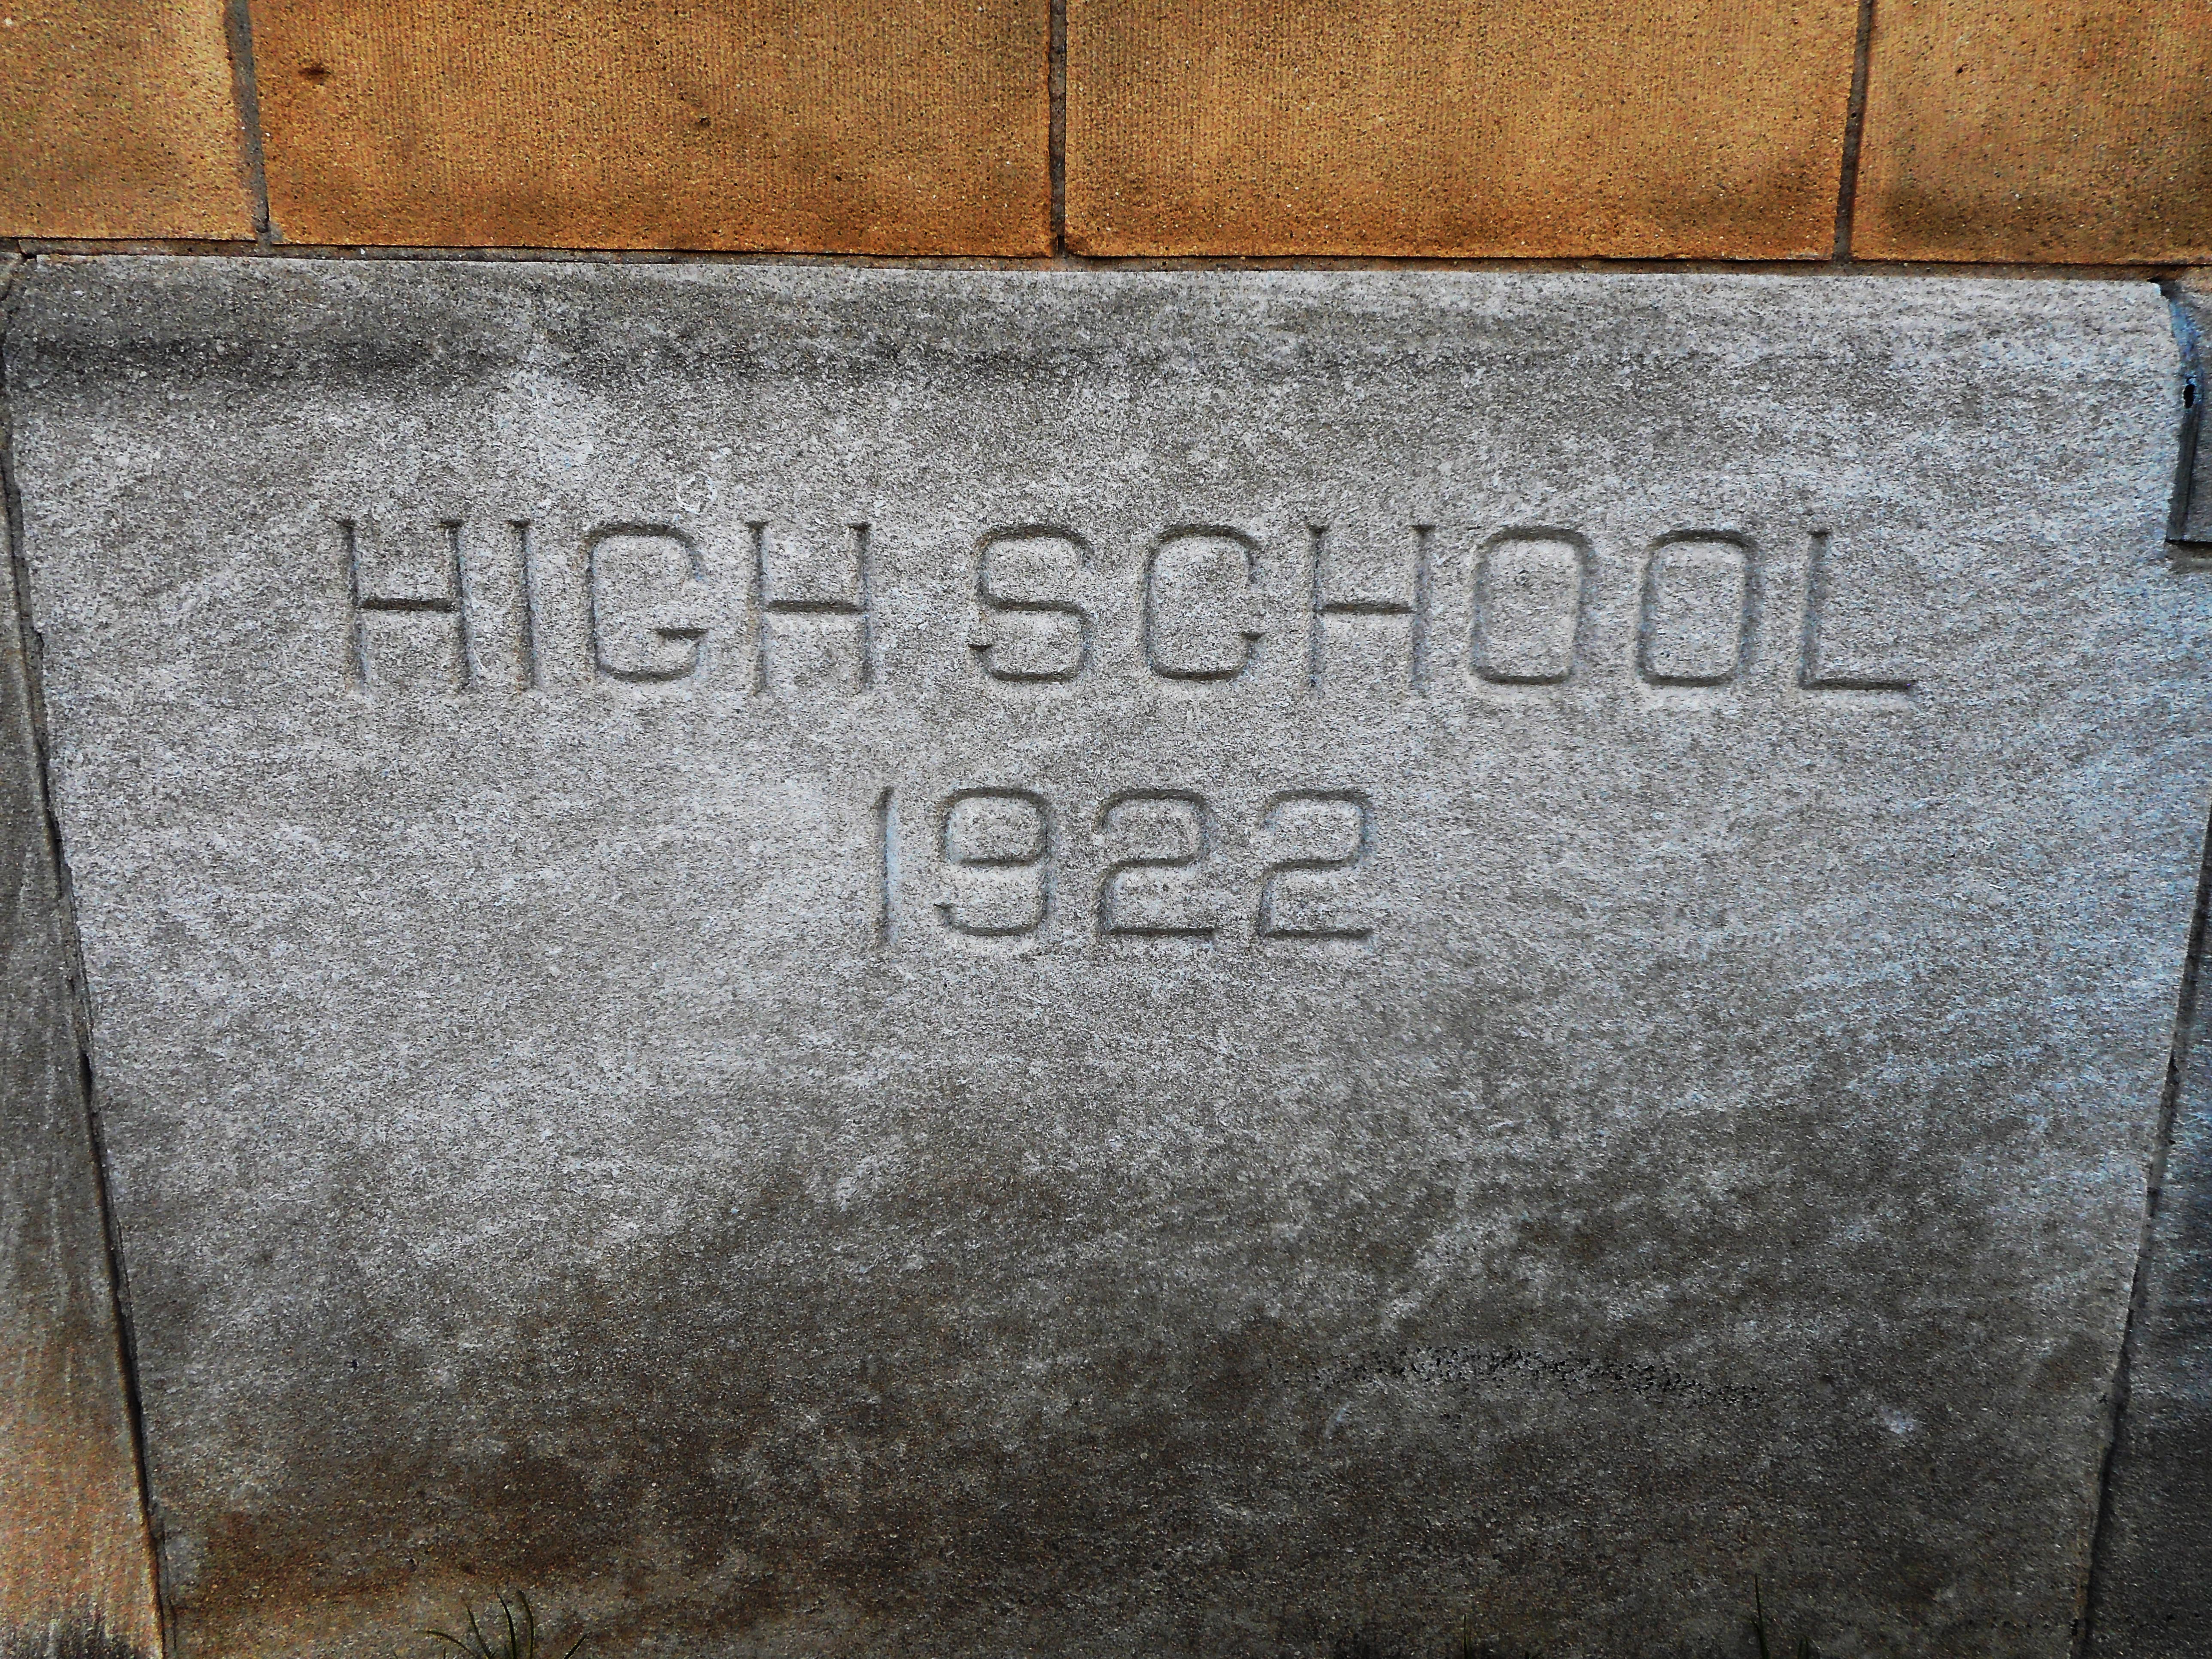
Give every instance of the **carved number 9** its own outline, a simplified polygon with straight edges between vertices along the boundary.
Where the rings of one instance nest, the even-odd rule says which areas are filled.
[[[1041,794],[1019,788],[976,788],[957,792],[941,803],[939,830],[939,851],[951,878],[952,896],[935,902],[947,927],[975,938],[1012,938],[1036,932],[1048,919],[1052,898],[1054,833],[1051,810]]]

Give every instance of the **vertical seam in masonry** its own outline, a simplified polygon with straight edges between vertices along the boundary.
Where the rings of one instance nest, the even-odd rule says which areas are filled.
[[[2197,460],[2202,447],[2208,367],[2212,368],[2212,346],[2207,345],[2174,282],[2161,283],[2179,348],[2183,400],[2175,472],[2166,531],[2166,541],[2193,552],[2203,544],[2189,541],[2189,525],[2193,514]]]
[[[1067,0],[1050,0],[1048,51],[1048,150],[1052,255],[1060,256],[1066,252],[1066,77]]]
[[[243,156],[250,196],[256,245],[266,249],[274,240],[266,182],[254,60],[249,0],[227,0],[225,29],[232,69],[234,100],[241,125]]]
[[[139,1370],[126,1269],[112,1198],[106,1144],[95,1091],[91,1048],[92,1011],[70,875],[55,805],[40,638],[31,620],[24,515],[15,460],[9,351],[22,275],[33,268],[28,259],[17,266],[12,280],[0,279],[0,507],[15,599],[13,613],[0,622],[15,631],[41,816],[54,874],[71,1024],[120,1362],[120,1377],[136,1479],[140,1536],[151,1569],[162,1651],[171,1659],[179,1653],[155,1534]]]
[[[2112,1526],[2113,1474],[2129,1395],[2133,1353],[2148,1296],[2149,1265],[2169,1157],[2196,1030],[2209,913],[2212,908],[2212,823],[2207,823],[2201,857],[2187,947],[2156,1131],[2147,1175],[2141,1227],[2125,1319],[2106,1401],[2095,1510],[2084,1577],[2078,1595],[2071,1653],[2078,1659],[2087,1652],[2099,1609],[2098,1587]]]
[[[1832,258],[1841,263],[1850,259],[1857,186],[1868,92],[1875,0],[1859,0],[1851,81],[1841,158]]]

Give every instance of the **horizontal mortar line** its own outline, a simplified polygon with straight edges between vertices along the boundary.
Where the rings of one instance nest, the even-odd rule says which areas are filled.
[[[25,257],[213,257],[360,262],[564,263],[654,265],[755,265],[930,270],[1232,271],[1243,270],[1413,270],[1616,274],[1766,274],[1807,276],[1968,276],[2083,281],[2164,281],[2198,267],[2186,261],[2087,264],[1991,260],[1771,259],[1575,256],[1519,257],[1219,255],[1164,256],[880,254],[416,245],[392,246],[276,244],[208,239],[76,239],[14,238],[15,251]]]

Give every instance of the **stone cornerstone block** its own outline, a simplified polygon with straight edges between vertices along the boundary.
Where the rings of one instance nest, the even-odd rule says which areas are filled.
[[[2212,578],[2169,566],[2161,543],[2179,389],[2166,306],[2150,285],[1419,274],[1163,275],[150,261],[42,264],[9,347],[26,536],[138,1344],[168,1587],[188,1652],[380,1654],[471,1584],[524,1583],[612,1652],[1270,1654],[1471,1628],[1567,1655],[1736,1632],[1753,1573],[1827,1652],[2062,1655],[2077,1608],[2212,774]]]
[[[757,249],[883,253],[1036,254],[1051,251],[1046,0],[252,0],[270,212],[278,235],[307,242],[574,247]]]
[[[1832,246],[1858,9],[1854,0],[1717,9],[1706,0],[1524,0],[1480,6],[1455,0],[1067,0],[1066,216],[1069,246],[1092,254],[1307,254],[1826,258]]]

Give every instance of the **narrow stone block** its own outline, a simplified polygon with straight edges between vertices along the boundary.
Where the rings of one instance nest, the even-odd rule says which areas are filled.
[[[2127,1392],[2112,1461],[2109,1506],[2099,1554],[2088,1651],[2093,1659],[2191,1659],[2202,1653],[2212,1623],[2212,1036],[2200,988],[2170,1150],[2151,1226],[2142,1304],[2136,1318]]]
[[[1612,7],[1571,0],[1471,7],[1440,0],[1069,0],[1066,217],[1070,246],[1093,254],[1303,254],[1823,258],[1832,248],[1857,15],[1853,0],[1716,9],[1698,0],[1649,0]]]
[[[923,0],[760,0],[703,8],[664,0],[561,0],[520,9],[500,0],[254,0],[252,8],[271,218],[279,235],[301,242],[566,247],[750,249],[838,252],[1025,254],[1050,251],[1046,0],[989,0],[950,7]]]
[[[2081,1592],[2212,779],[2212,582],[2163,546],[2180,396],[2167,307],[2151,284],[1398,273],[1170,274],[143,260],[42,263],[21,305],[8,372],[59,805],[97,1015],[93,1040],[174,1614],[189,1652],[379,1654],[477,1585],[514,1583],[611,1653],[756,1648],[826,1654],[1435,1652],[1457,1628],[1552,1653],[1735,1642],[1751,1584],[1825,1653],[2061,1653]]]
[[[59,238],[242,239],[252,235],[252,209],[245,180],[243,137],[234,98],[222,0],[12,0],[0,13],[0,236]]]
[[[2106,1511],[2091,1604],[2090,1659],[2193,1659],[2212,1632],[2212,994],[2201,972],[2183,1012],[2171,1144],[2150,1217],[2123,1408],[2112,1459]],[[2212,448],[2199,420],[2190,495],[2180,503],[2172,553],[2185,562],[2212,554]],[[2199,398],[2211,365],[2203,342],[2212,329],[2212,287],[2201,274],[2179,285],[2175,301]]]
[[[0,556],[0,1654],[9,1659],[156,1659],[162,1651],[149,1547],[118,1340],[118,1320],[57,871],[38,765],[12,557]],[[0,258],[0,300],[4,300],[15,262]]]
[[[1853,251],[1863,258],[1936,260],[2177,264],[2212,258],[2212,27],[2201,6],[2084,0],[2026,6],[1995,0],[1881,0],[1875,12]]]

